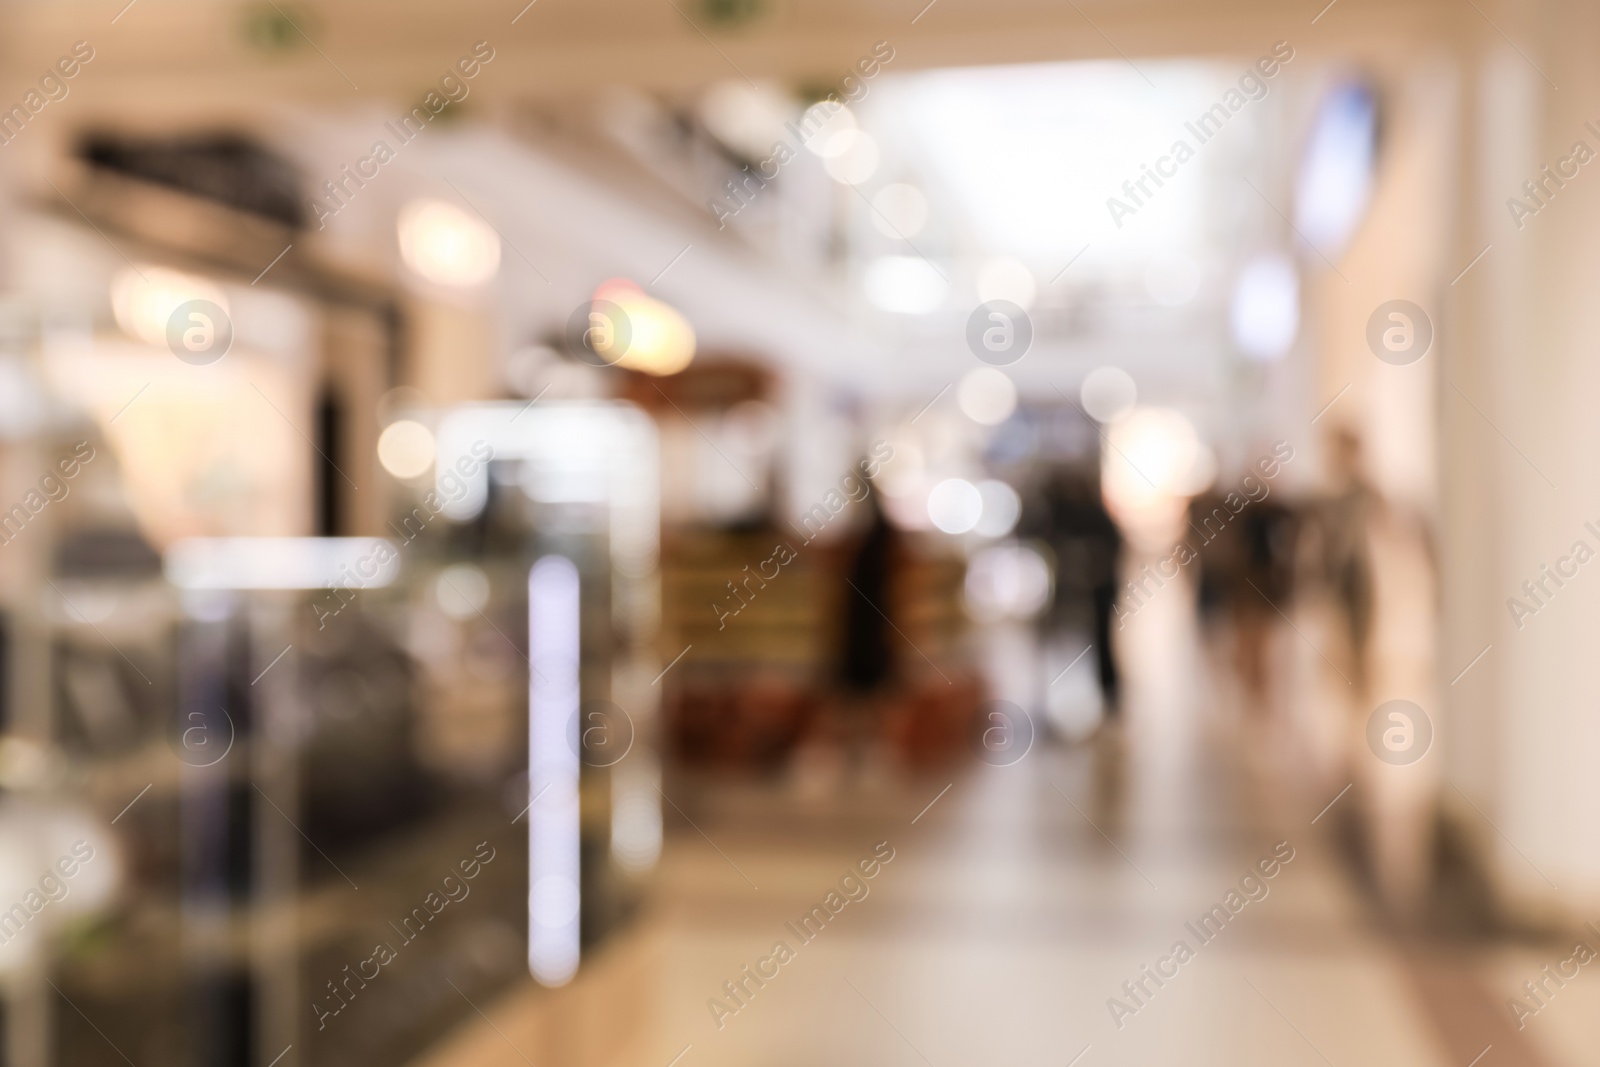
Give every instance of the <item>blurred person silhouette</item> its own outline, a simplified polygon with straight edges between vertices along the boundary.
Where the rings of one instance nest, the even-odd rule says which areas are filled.
[[[1405,763],[1410,744],[1429,744],[1437,725],[1427,714],[1439,712],[1437,639],[1439,600],[1437,552],[1427,515],[1414,499],[1388,497],[1366,475],[1363,440],[1347,426],[1333,432],[1329,453],[1330,491],[1315,510],[1304,537],[1306,569],[1317,580],[1333,613],[1335,640],[1327,650],[1339,662],[1346,684],[1348,766],[1365,801],[1350,810],[1360,816],[1372,876],[1384,905],[1396,917],[1415,919],[1425,911],[1434,858],[1431,843],[1440,781],[1436,762],[1423,761],[1403,775],[1388,773],[1390,762]],[[1380,740],[1395,759],[1377,751],[1367,733],[1370,717],[1393,701],[1411,702],[1428,723],[1425,730],[1407,713],[1389,713],[1388,720],[1405,728]]]
[[[1293,592],[1296,514],[1272,495],[1251,503],[1239,517],[1234,556],[1237,585],[1232,598],[1235,635],[1235,666],[1253,706],[1264,707],[1268,689],[1269,643],[1277,619],[1289,613]]]
[[[859,768],[874,731],[880,701],[893,680],[894,662],[890,646],[892,571],[898,552],[898,534],[887,520],[876,493],[870,493],[863,502],[868,512],[867,527],[844,570],[852,588],[846,590],[840,637],[838,685],[841,699],[841,727],[851,764]]]
[[[1365,692],[1368,673],[1368,642],[1373,620],[1373,566],[1367,535],[1382,509],[1382,500],[1363,474],[1363,448],[1359,436],[1347,427],[1340,427],[1332,437],[1329,461],[1331,492],[1316,511],[1319,557],[1316,568],[1338,613],[1347,660],[1353,672],[1352,682]]]
[[[1119,676],[1112,641],[1112,621],[1117,593],[1117,576],[1123,544],[1122,534],[1103,502],[1096,463],[1057,467],[1041,484],[1037,514],[1029,520],[1030,533],[1050,545],[1057,559],[1054,598],[1043,623],[1054,633],[1088,633],[1095,652],[1098,679],[1107,714],[1116,713],[1120,693]]]
[[[1197,558],[1193,565],[1198,570],[1197,591],[1197,612],[1208,636],[1218,633],[1227,614],[1231,612],[1239,581],[1240,565],[1236,538],[1220,538],[1207,527],[1206,519],[1220,512],[1228,514],[1224,494],[1214,486],[1190,499],[1187,516],[1188,527],[1198,536],[1192,543],[1197,549]]]

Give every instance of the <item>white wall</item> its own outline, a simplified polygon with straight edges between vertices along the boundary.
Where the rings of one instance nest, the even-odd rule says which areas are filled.
[[[1457,729],[1445,741],[1451,787],[1446,794],[1462,824],[1473,829],[1503,894],[1528,908],[1591,919],[1600,903],[1600,719],[1594,703],[1600,669],[1594,646],[1600,614],[1600,568],[1584,568],[1518,630],[1505,602],[1581,537],[1600,550],[1600,539],[1582,529],[1584,520],[1600,518],[1600,423],[1593,410],[1600,393],[1600,307],[1591,294],[1600,270],[1600,168],[1588,166],[1518,231],[1505,201],[1580,138],[1599,151],[1600,139],[1582,127],[1600,88],[1593,41],[1600,40],[1600,10],[1567,0],[1539,3],[1494,5],[1488,13],[1519,44],[1520,55],[1485,30],[1482,51],[1472,60],[1467,150],[1462,157],[1469,192],[1459,215],[1457,253],[1463,265],[1487,243],[1494,247],[1451,293],[1447,370],[1482,414],[1450,395],[1440,438],[1445,465],[1446,655],[1462,666],[1488,642],[1490,653],[1450,691]]]

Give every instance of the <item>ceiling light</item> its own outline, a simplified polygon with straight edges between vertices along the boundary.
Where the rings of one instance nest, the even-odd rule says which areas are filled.
[[[595,344],[595,350],[601,357],[617,366],[640,371],[657,376],[668,376],[683,370],[694,358],[696,347],[695,333],[685,317],[675,308],[646,294],[633,282],[615,278],[596,289],[593,299],[595,306],[608,302],[620,309],[626,322],[614,324]]]
[[[112,286],[112,302],[115,319],[125,332],[151,345],[166,347],[169,318],[180,306],[192,300],[207,300],[228,311],[228,301],[220,287],[202,278],[161,267],[144,265],[122,269],[114,278]]]
[[[476,286],[493,278],[499,268],[501,253],[499,235],[478,218],[447,202],[435,200],[420,200],[407,205],[400,214],[398,225],[400,249],[405,263],[422,277],[439,284],[458,287]]]

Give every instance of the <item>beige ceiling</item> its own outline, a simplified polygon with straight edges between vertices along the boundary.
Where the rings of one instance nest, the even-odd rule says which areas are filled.
[[[1325,0],[937,0],[926,9],[924,0],[760,0],[766,10],[741,30],[716,29],[702,20],[707,0],[538,0],[522,11],[523,0],[140,0],[124,9],[125,0],[25,0],[5,5],[0,31],[0,102],[18,95],[77,40],[91,41],[97,56],[73,84],[79,105],[129,115],[288,104],[342,107],[414,98],[476,41],[488,40],[497,57],[473,85],[480,105],[581,93],[619,82],[660,89],[681,89],[729,76],[770,77],[815,84],[834,81],[882,40],[895,47],[894,68],[1090,58],[1260,54],[1280,39],[1309,54],[1398,58],[1433,40],[1449,43],[1457,33],[1491,32],[1465,0],[1337,0],[1316,20]],[[252,43],[246,27],[252,18],[270,18],[279,7],[306,36],[285,30],[293,45],[276,51]]]

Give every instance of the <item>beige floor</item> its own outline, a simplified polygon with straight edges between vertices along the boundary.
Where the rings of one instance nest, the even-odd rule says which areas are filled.
[[[1291,731],[1228,709],[1231,697],[1180,627],[1131,682],[1126,719],[1084,746],[1041,743],[1013,767],[969,765],[935,777],[872,776],[801,795],[791,783],[732,785],[669,779],[667,789],[685,817],[673,818],[645,917],[559,994],[520,992],[489,1011],[495,1025],[472,1025],[430,1064],[629,1064],[641,1067],[812,1067],[817,1064],[950,1067],[960,1064],[1113,1065],[1320,1065],[1339,1067],[1579,1067],[1600,1064],[1600,967],[1585,971],[1519,1033],[1505,1003],[1540,967],[1569,955],[1558,947],[1402,940],[1391,934],[1337,846],[1358,793],[1318,816],[1340,785],[1296,765]],[[880,840],[896,855],[811,943],[802,943],[784,923],[800,919]],[[1296,855],[1211,943],[1202,945],[1188,928],[1283,841]],[[1106,1003],[1182,939],[1196,954],[1119,1027]],[[797,951],[734,1015],[715,1020],[709,1005],[781,940]]]
[[[782,846],[764,838],[745,803],[740,826],[708,817],[697,822],[760,889],[752,889],[709,844],[684,838],[664,873],[657,1035],[637,1062],[667,1062],[687,1043],[698,1064],[927,1063],[1068,1063],[1082,1051],[1088,1064],[1319,1062],[1412,1065],[1445,1064],[1431,1029],[1412,1006],[1405,973],[1370,929],[1304,812],[1273,818],[1271,804],[1249,802],[1243,783],[1209,782],[1196,803],[1171,811],[1129,814],[1097,787],[1095,754],[1043,751],[1012,768],[984,768],[965,776],[913,827],[917,807],[865,801],[817,817],[828,833]],[[886,838],[897,851],[864,900],[852,904],[719,1031],[705,1002],[781,937],[793,942],[782,923],[805,913],[856,856]],[[1202,946],[1186,928],[1284,839],[1296,857],[1213,943]],[[1181,939],[1198,951],[1135,1015],[1115,1024],[1106,1002]],[[930,780],[920,796],[932,799],[943,784]],[[1214,806],[1231,807],[1239,818],[1219,819]]]

